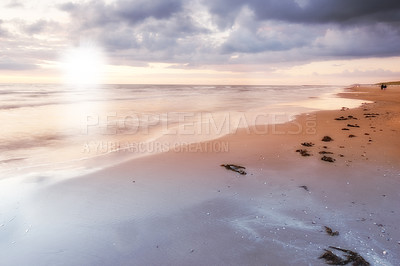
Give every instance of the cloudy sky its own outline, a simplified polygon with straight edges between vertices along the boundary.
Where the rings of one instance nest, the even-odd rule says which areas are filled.
[[[88,0],[1,0],[0,8],[0,82],[64,82],[68,76],[73,79],[101,76],[95,82],[112,83],[177,83],[212,84],[334,84],[373,83],[385,80],[400,80],[400,0],[392,0]]]

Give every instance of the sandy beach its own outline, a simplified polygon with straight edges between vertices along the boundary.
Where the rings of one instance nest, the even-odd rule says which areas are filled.
[[[328,249],[342,258],[346,253],[328,247],[336,247],[356,252],[372,265],[400,265],[400,213],[398,205],[400,201],[400,86],[390,86],[384,92],[377,86],[347,88],[341,97],[364,100],[368,102],[358,108],[316,112],[301,115],[289,123],[240,129],[219,139],[132,160],[94,173],[57,182],[50,178],[38,177],[21,180],[2,180],[0,206],[2,210],[0,224],[0,259],[4,265],[141,265],[326,265],[325,261],[319,257]],[[245,167],[246,175],[224,168],[221,164],[231,164]],[[326,232],[326,226],[339,233],[330,235]]]

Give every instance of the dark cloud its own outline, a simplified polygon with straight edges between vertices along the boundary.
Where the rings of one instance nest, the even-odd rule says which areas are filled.
[[[71,1],[58,6],[59,10],[66,12],[71,19],[66,22],[55,22],[44,18],[30,24],[19,19],[14,25],[9,21],[4,25],[0,22],[0,49],[7,49],[9,56],[32,58],[32,66],[43,60],[55,59],[56,52],[68,46],[77,45],[82,41],[88,40],[98,44],[105,49],[111,62],[116,64],[139,65],[148,62],[163,62],[192,67],[201,67],[205,65],[252,64],[294,64],[318,60],[349,58],[400,56],[400,0],[238,0],[117,0],[108,4],[100,0],[92,1]],[[17,69],[18,65],[2,62],[3,66]],[[17,28],[22,32],[9,32]]]
[[[289,53],[296,58],[302,57],[314,59],[318,57],[356,57],[387,56],[400,55],[400,50],[397,45],[400,40],[400,2],[396,0],[384,0],[380,1],[368,0],[236,0],[223,0],[219,1],[206,0],[202,1],[212,16],[213,20],[218,26],[220,30],[231,30],[230,35],[220,48],[223,53],[265,54],[266,59],[272,53],[283,51],[297,51],[297,54]],[[282,60],[287,55],[280,55]]]
[[[182,10],[182,2],[179,0],[152,0],[154,1],[145,0],[129,1],[125,0],[116,2],[114,12],[116,16],[130,23],[131,24],[135,24],[149,18],[162,19],[166,19],[177,13]]]
[[[46,32],[47,33],[53,33],[61,29],[61,26],[57,22],[45,20],[41,19],[31,24],[23,25],[22,27],[24,31],[28,34],[32,35],[33,34],[38,34]]]
[[[396,0],[299,0],[224,0],[218,1],[208,0],[203,1],[211,13],[215,15],[221,19],[226,18],[231,21],[240,11],[244,7],[251,9],[258,20],[276,20],[294,23],[336,23],[341,24],[361,22],[392,21],[398,21],[400,18],[400,2]],[[224,16],[228,13],[228,17]]]
[[[132,25],[144,22],[147,19],[152,18],[158,20],[167,19],[182,10],[182,4],[181,0],[154,0],[150,1],[146,0],[139,0],[133,1],[123,0],[119,0],[112,4],[106,4],[101,1],[93,1],[80,4],[68,2],[59,6],[60,10],[70,13],[72,18],[73,18],[79,22],[81,28],[89,28],[100,27],[114,23],[119,24],[122,22]]]
[[[74,26],[71,34],[71,38],[91,38],[96,40],[102,44],[107,50],[116,55],[121,54],[120,50],[124,50],[125,57],[144,58],[146,55],[149,58],[161,60],[171,60],[184,54],[192,53],[198,49],[198,35],[208,33],[207,29],[197,24],[181,0],[159,0],[149,1],[145,0],[131,1],[124,1],[120,0],[112,4],[108,5],[98,1],[84,4],[77,4],[67,3],[60,6],[60,9],[69,13],[74,20]],[[132,55],[125,55],[128,51],[132,52]]]
[[[134,1],[118,0],[112,4],[106,4],[101,1],[93,1],[81,4],[68,3],[61,5],[60,9],[69,13],[74,22],[71,32],[71,38],[93,38],[102,44],[112,54],[116,56],[124,54],[126,58],[182,63],[196,64],[195,60],[219,63],[228,62],[231,54],[238,53],[245,54],[264,54],[266,58],[276,57],[270,53],[285,52],[296,58],[310,58],[324,56],[360,57],[396,55],[400,53],[396,44],[400,37],[399,26],[400,2],[389,0],[249,0],[222,0],[218,1],[204,0],[200,2],[211,16],[213,24],[217,26],[217,31],[197,23],[199,13],[189,7],[197,2],[178,0],[140,0]],[[213,34],[217,35],[228,30],[229,34],[222,39],[213,38]],[[40,29],[45,24],[39,23],[31,26],[31,31]],[[350,40],[356,38],[352,45]]]
[[[327,31],[326,34],[318,39],[311,48],[312,48],[315,54],[326,55],[338,57],[349,57],[353,58],[364,57],[378,57],[395,56],[400,55],[400,46],[397,44],[400,43],[400,28],[395,28],[386,24],[374,24],[376,25],[361,26],[353,28],[341,29],[343,28],[333,28]]]

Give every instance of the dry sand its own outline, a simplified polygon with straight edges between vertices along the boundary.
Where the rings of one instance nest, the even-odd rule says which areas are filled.
[[[55,183],[47,178],[19,181],[3,181],[2,192],[12,193],[12,198],[3,196],[0,226],[0,261],[8,265],[325,265],[324,261],[319,258],[330,245],[356,251],[373,265],[400,265],[400,213],[399,209],[400,193],[400,87],[390,86],[385,92],[373,86],[351,88],[341,96],[372,101],[359,108],[341,111],[324,111],[300,115],[296,120],[286,124],[244,129],[220,139],[165,153],[137,159],[91,174]],[[219,165],[228,163],[246,166],[247,175],[240,175]],[[321,161],[322,151],[330,152],[334,162]],[[329,236],[323,226],[328,226],[339,232],[339,236]],[[227,144],[228,151],[211,151],[210,147],[220,147]],[[311,156],[302,157],[296,149],[306,149]],[[302,147],[302,142],[313,142],[314,147]],[[320,141],[326,135],[334,140],[330,142]],[[348,120],[334,120],[342,116]]]

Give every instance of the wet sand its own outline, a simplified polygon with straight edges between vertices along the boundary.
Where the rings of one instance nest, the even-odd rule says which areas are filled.
[[[357,252],[372,265],[398,265],[400,261],[400,214],[398,206],[400,199],[400,86],[390,86],[385,92],[376,87],[352,87],[342,97],[361,99],[371,102],[357,108],[303,114],[290,123],[243,129],[219,139],[164,153],[137,159],[90,174],[59,182],[46,178],[2,181],[0,233],[1,260],[8,265],[81,265],[326,265],[320,257],[329,246],[339,247]],[[220,164],[234,164],[246,167],[246,176],[227,169]],[[331,236],[325,232],[325,225],[340,233],[336,236]],[[321,161],[322,156],[331,157],[335,162]],[[301,156],[299,149],[305,149],[310,156]],[[327,143],[321,140],[327,135],[334,140]],[[223,151],[209,149],[223,146],[228,148]],[[312,147],[303,146],[304,141],[314,143]],[[12,189],[13,197],[4,196],[7,190],[10,195]]]

